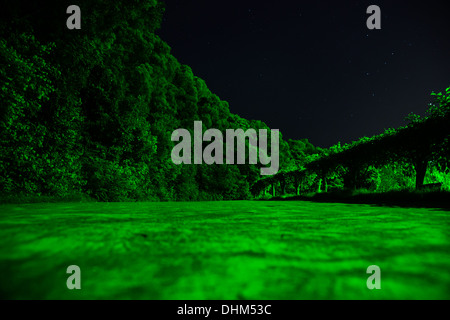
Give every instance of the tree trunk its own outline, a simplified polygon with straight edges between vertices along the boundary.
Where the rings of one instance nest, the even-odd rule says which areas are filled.
[[[420,189],[423,185],[427,169],[428,161],[427,161],[423,159],[418,159],[420,160],[415,161],[414,168],[415,166],[416,176],[416,189]]]
[[[324,184],[324,192],[327,193],[328,191],[328,187],[327,180],[326,176],[323,180]]]
[[[322,178],[321,180],[320,178],[318,184],[317,189],[317,193],[321,193]]]
[[[301,180],[298,176],[295,180],[296,190],[297,196],[300,195],[300,188],[302,184],[302,178]]]

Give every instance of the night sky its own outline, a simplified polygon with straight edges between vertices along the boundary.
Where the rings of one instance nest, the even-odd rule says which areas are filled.
[[[229,103],[231,111],[245,118],[262,120],[271,128],[280,130],[285,138],[308,138],[315,146],[328,147],[339,141],[347,142],[380,133],[386,128],[404,125],[404,117],[411,112],[422,114],[431,100],[430,92],[443,90],[450,85],[450,1],[406,1],[402,0],[388,1],[255,1],[167,0],[165,17],[159,34],[172,48],[172,52],[181,63],[189,65],[195,74],[205,80],[210,90]],[[367,7],[373,3],[381,8],[382,30],[367,30]]]

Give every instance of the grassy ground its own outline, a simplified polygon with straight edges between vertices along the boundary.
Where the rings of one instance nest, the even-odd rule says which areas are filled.
[[[69,203],[0,205],[0,297],[12,299],[278,299],[450,299],[450,249],[449,212],[441,209],[392,207],[354,204],[318,203],[303,201],[243,201],[238,202],[166,203]],[[81,268],[81,290],[68,290],[66,286],[66,268],[73,263]],[[368,290],[366,268],[374,264],[381,267],[381,290]]]

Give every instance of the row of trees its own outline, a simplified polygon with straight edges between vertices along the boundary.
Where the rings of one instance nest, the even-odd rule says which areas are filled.
[[[69,31],[66,27],[64,13],[69,3],[53,0],[33,4],[22,0],[17,0],[4,5],[0,14],[0,174],[0,190],[2,194],[33,194],[59,197],[77,193],[84,193],[103,201],[140,200],[195,200],[246,199],[268,191],[272,194],[362,188],[385,190],[395,184],[397,188],[409,187],[400,177],[417,177],[417,188],[422,184],[428,165],[436,172],[448,171],[449,90],[435,95],[436,101],[430,106],[427,117],[409,116],[410,124],[403,128],[391,129],[380,135],[342,146],[338,144],[326,150],[316,148],[306,140],[280,140],[280,174],[262,181],[258,165],[174,165],[170,156],[174,143],[169,139],[176,128],[193,129],[193,121],[202,121],[205,128],[216,128],[223,132],[227,129],[270,129],[261,121],[247,120],[229,112],[229,104],[210,92],[203,80],[195,76],[188,66],[180,64],[170,53],[170,47],[156,34],[162,19],[165,5],[157,0],[108,1],[104,0],[79,0],[77,4],[83,11],[82,29]]]
[[[2,5],[0,24],[0,98],[2,102],[0,112],[0,189],[3,194],[27,194],[61,197],[77,193],[84,193],[102,201],[143,200],[184,200],[245,199],[251,197],[250,188],[260,177],[259,167],[251,165],[222,166],[218,165],[173,165],[170,155],[174,144],[170,139],[172,131],[178,128],[192,129],[194,120],[201,120],[206,128],[216,128],[222,131],[239,128],[269,129],[263,122],[246,120],[230,112],[228,104],[209,91],[204,81],[194,75],[189,67],[181,64],[171,55],[169,46],[156,35],[164,10],[164,4],[156,0],[109,1],[105,0],[80,0],[76,3],[82,10],[82,30],[67,30],[65,10],[69,4],[58,0],[31,3],[27,1],[18,0]],[[280,167],[296,169],[298,160],[315,148],[306,141],[288,142],[280,140]]]
[[[364,137],[354,142],[341,146],[340,143],[309,158],[300,170],[283,172],[273,177],[261,180],[253,186],[253,191],[256,196],[269,192],[273,195],[293,191],[298,194],[302,191],[327,192],[330,186],[334,189],[368,189],[374,191],[384,191],[411,188],[410,184],[399,181],[415,179],[414,187],[419,190],[423,185],[427,170],[437,177],[446,177],[440,181],[444,183],[444,188],[450,188],[447,178],[449,174],[450,146],[449,142],[450,132],[450,87],[444,93],[433,93],[434,102],[429,105],[426,116],[422,117],[411,113],[406,119],[410,122],[407,126],[394,129],[388,129],[383,133],[370,138]]]

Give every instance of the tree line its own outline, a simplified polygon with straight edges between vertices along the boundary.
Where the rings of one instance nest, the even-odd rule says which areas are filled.
[[[164,12],[164,3],[158,0],[107,1],[103,0],[79,0],[77,4],[83,9],[83,29],[67,30],[64,12],[70,3],[56,0],[35,3],[17,0],[3,5],[0,17],[0,195],[41,195],[63,197],[74,194],[85,194],[101,201],[229,200],[259,197],[264,194],[299,193],[361,188],[380,191],[409,188],[414,178],[418,187],[422,186],[427,168],[439,179],[448,177],[448,121],[449,91],[435,95],[436,102],[430,106],[426,117],[409,115],[410,124],[405,127],[387,130],[383,134],[344,145],[338,144],[328,149],[315,148],[308,140],[285,140],[280,133],[279,159],[280,174],[263,180],[258,165],[175,165],[170,157],[174,142],[170,140],[172,132],[179,128],[192,128],[193,121],[201,121],[204,129],[215,128],[223,132],[227,129],[266,129],[271,136],[271,129],[262,121],[245,119],[230,112],[228,103],[210,91],[204,81],[195,75],[189,66],[181,64],[171,53],[170,46],[157,35]]]
[[[364,137],[354,142],[343,145],[339,143],[328,149],[323,149],[303,165],[301,169],[282,172],[276,176],[258,181],[253,187],[254,196],[261,196],[262,192],[271,196],[289,193],[299,194],[303,192],[327,192],[330,188],[334,190],[346,190],[365,189],[372,191],[384,191],[408,189],[419,189],[423,188],[427,172],[431,173],[430,182],[439,182],[445,190],[450,188],[450,168],[449,164],[450,154],[449,138],[450,134],[450,86],[445,92],[433,93],[434,101],[429,105],[425,116],[411,114],[406,117],[408,125],[396,129],[390,128],[381,134],[370,137]]]
[[[101,201],[154,200],[152,201],[247,199],[252,197],[251,188],[260,178],[259,167],[254,165],[175,165],[171,160],[172,141],[171,134],[176,128],[192,128],[193,121],[202,121],[204,128],[229,129],[266,129],[270,137],[270,130],[265,123],[255,120],[248,120],[230,112],[228,103],[210,91],[204,81],[194,75],[190,67],[179,63],[171,53],[170,47],[157,34],[164,12],[164,3],[156,0],[107,1],[103,0],[78,0],[77,5],[83,9],[83,26],[81,30],[67,30],[64,14],[69,2],[53,0],[33,3],[17,0],[3,5],[0,14],[0,100],[0,191],[2,195],[44,195],[52,197],[65,197],[72,194],[85,194]],[[280,138],[280,167],[296,169],[296,160],[315,149],[308,141],[288,142]]]

